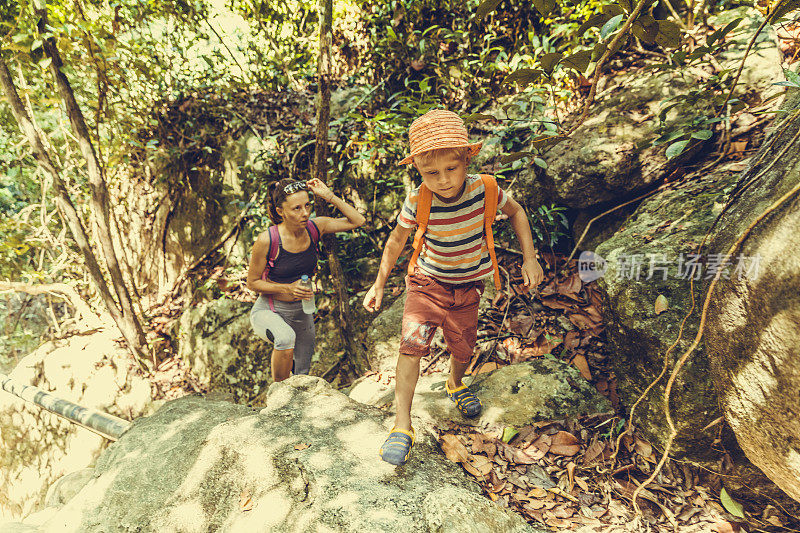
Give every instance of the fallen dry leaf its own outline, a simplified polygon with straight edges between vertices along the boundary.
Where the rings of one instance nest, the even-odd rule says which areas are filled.
[[[296,450],[302,450],[306,449],[310,447],[310,445],[305,443],[301,443],[294,446],[295,451]]]
[[[540,487],[535,487],[526,494],[530,497],[542,499],[540,498],[544,498],[549,494],[548,491]]]
[[[581,339],[580,340],[581,334],[579,331],[572,330],[574,331],[569,331],[565,334],[563,343],[565,347],[569,350],[576,348],[580,345]]]
[[[542,434],[533,442],[532,446],[537,448],[544,452],[548,452],[550,448],[552,441],[551,435]]]
[[[568,456],[573,456],[580,451],[580,445],[578,439],[573,435],[565,431],[560,431],[552,436],[552,441],[549,452],[557,455]]]
[[[533,500],[526,503],[525,502],[524,508],[528,509],[529,510],[539,510],[544,508],[547,502],[546,502],[542,500]]]
[[[562,302],[554,297],[546,298],[542,297],[541,301],[543,305],[552,309],[568,310],[572,310],[574,308],[574,304],[570,304]]]
[[[241,512],[246,512],[252,510],[253,504],[252,499],[250,495],[249,490],[246,489],[241,492],[240,496],[239,505]]]
[[[499,492],[506,486],[506,481],[500,479],[497,474],[493,469],[489,474],[490,491],[495,492]]]
[[[446,434],[442,436],[442,448],[447,458],[454,462],[464,462],[469,459],[470,455],[466,448],[457,436],[452,434]]]
[[[710,527],[717,533],[739,533],[739,524],[725,520],[721,520]]]
[[[479,433],[473,434],[472,451],[473,454],[484,453],[490,458],[494,456],[497,451],[494,443],[494,439]]]
[[[583,330],[595,327],[599,324],[590,317],[590,316],[584,313],[580,312],[575,312],[567,314],[568,319],[579,329]]]
[[[493,467],[493,462],[484,456],[480,456],[472,455],[466,464],[469,464],[478,470],[482,476],[486,476],[492,471]]]
[[[582,282],[577,272],[575,272],[568,277],[564,278],[557,282],[556,290],[561,295],[573,300],[580,302],[585,301],[578,295],[582,287]]]
[[[545,523],[549,526],[559,528],[569,528],[573,523],[568,520],[564,519],[555,517],[549,517],[545,519]]]
[[[642,439],[637,436],[635,440],[635,447],[636,453],[646,458],[650,457],[653,451],[652,446],[646,441]]]
[[[605,443],[602,441],[594,441],[587,449],[583,456],[583,464],[590,464],[602,454],[605,448]]]
[[[592,376],[585,356],[581,354],[577,354],[572,360],[572,364],[577,367],[581,374],[583,378],[588,381],[592,381]]]
[[[659,294],[655,301],[654,308],[656,316],[660,314],[668,309],[668,303],[667,298],[663,295]]]
[[[568,478],[569,487],[567,492],[571,493],[574,487],[575,482],[574,471],[575,473],[576,464],[571,460],[566,467]]]
[[[542,457],[537,458],[533,453],[511,446],[505,444],[501,442],[498,442],[498,451],[502,450],[502,455],[511,463],[521,465],[534,464]]]

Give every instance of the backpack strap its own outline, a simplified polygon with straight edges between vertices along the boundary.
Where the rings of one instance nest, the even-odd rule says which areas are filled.
[[[269,270],[275,265],[280,249],[281,240],[277,225],[273,225],[268,228],[270,243],[266,266],[262,274],[262,280],[267,280]]]
[[[315,222],[309,219],[306,225],[307,230],[311,239],[313,245],[317,250],[319,254],[319,244],[321,236],[318,228]]]
[[[492,175],[482,174],[480,176],[483,182],[485,192],[484,215],[484,232],[490,257],[492,262],[494,283],[497,290],[501,290],[501,283],[499,271],[499,267],[496,256],[494,239],[491,226],[495,220],[499,197],[499,189],[496,180]]]
[[[484,232],[490,257],[492,262],[494,283],[497,290],[501,290],[501,283],[495,249],[493,234],[491,227],[495,220],[499,196],[499,189],[494,176],[483,174],[480,176],[483,182],[485,191],[484,206]],[[413,275],[422,247],[424,234],[427,228],[432,200],[432,192],[422,183],[419,189],[416,216],[416,221],[418,226],[413,243],[414,252],[408,266],[408,273]]]
[[[418,227],[413,242],[413,254],[408,267],[408,271],[409,275],[413,275],[419,255],[422,249],[423,241],[423,237],[427,229],[432,201],[432,192],[422,183],[419,188],[418,193],[418,198],[416,212],[416,222]]]

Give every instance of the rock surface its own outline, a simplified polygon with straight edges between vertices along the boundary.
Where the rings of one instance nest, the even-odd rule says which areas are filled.
[[[262,340],[253,333],[249,320],[249,314],[252,304],[225,298],[206,302],[187,308],[175,325],[178,356],[187,361],[201,384],[213,390],[232,393],[236,402],[250,402],[271,383],[270,362],[272,343]]]
[[[743,276],[732,275],[718,283],[711,301],[707,330],[707,350],[711,360],[714,379],[718,386],[720,404],[726,419],[746,456],[791,497],[800,502],[800,343],[800,232],[800,201],[797,193],[770,216],[757,224],[736,254],[749,258],[748,265],[754,267]],[[754,180],[723,215],[713,246],[722,253],[726,251],[767,208],[800,183],[800,152],[797,141],[800,125],[789,116],[766,141],[739,182],[740,187]],[[800,110],[800,97],[794,94],[786,109]]]
[[[482,416],[469,420],[460,414],[445,393],[445,385],[448,375],[444,373],[435,373],[420,377],[416,389],[412,409],[412,414],[435,426],[444,427],[452,420],[462,424],[481,426],[495,424],[519,426],[538,421],[578,417],[584,414],[608,412],[613,410],[607,399],[598,393],[594,387],[584,380],[576,368],[556,359],[541,358],[522,363],[503,367],[495,371],[479,374],[474,381],[468,376],[465,381],[484,403]],[[394,387],[381,382],[373,375],[356,384],[350,392],[351,399],[372,405],[383,406],[394,402]]]
[[[598,246],[596,252],[607,261],[607,270],[597,283],[608,295],[603,311],[608,340],[614,354],[611,360],[618,382],[618,392],[623,405],[629,409],[663,368],[665,355],[677,338],[682,319],[692,306],[688,274],[686,265],[694,248],[699,244],[719,213],[738,176],[733,167],[728,165],[680,186],[656,194],[644,200],[613,237]],[[716,400],[716,392],[710,381],[708,360],[701,344],[673,387],[672,415],[680,431],[674,450],[676,457],[708,458],[709,446],[715,435],[715,429],[700,430],[720,416]],[[652,443],[662,447],[668,433],[661,400],[666,381],[665,376],[637,408],[635,424],[643,429]],[[695,312],[684,326],[681,341],[670,351],[669,362],[670,368],[692,341],[697,331],[699,320],[699,304],[695,304]],[[707,285],[704,267],[694,285],[697,299]],[[655,302],[661,294],[667,299],[668,309],[656,315]]]
[[[47,532],[90,531],[282,531],[388,531],[488,531],[537,532],[517,516],[482,497],[476,485],[466,479],[458,466],[446,460],[430,436],[420,432],[409,462],[401,468],[382,462],[376,453],[388,430],[381,411],[352,401],[319,378],[297,375],[269,388],[266,408],[259,413],[242,406],[188,397],[165,404],[155,415],[136,421],[131,429],[98,460],[94,478],[80,493],[39,528]]]
[[[572,208],[587,209],[631,197],[653,186],[674,170],[683,157],[666,160],[665,151],[669,143],[653,146],[650,142],[656,138],[662,102],[677,95],[687,93],[690,87],[698,85],[706,75],[695,71],[667,72],[657,74],[636,72],[617,75],[603,90],[588,118],[569,139],[550,148],[543,157],[549,164],[545,171],[533,165],[520,174],[521,184],[539,188],[538,182],[544,186],[552,200]],[[759,39],[755,53],[748,57],[736,95],[753,104],[778,91],[771,84],[782,79],[781,56],[774,31],[767,29]],[[729,48],[718,59],[722,67],[737,69],[749,39],[762,19],[757,11],[743,7],[711,22],[717,27],[722,27],[735,17],[745,17],[740,28],[747,28],[746,32],[736,32],[731,36]],[[682,125],[693,114],[701,117],[707,110],[707,99],[701,99],[690,111],[672,112],[666,118],[667,127]]]
[[[92,432],[72,424],[38,407],[0,390],[0,514],[0,518],[18,518],[38,509],[50,485],[60,477],[90,466],[107,444],[107,440]],[[17,382],[36,386],[55,395],[83,406],[107,412],[128,420],[148,413],[151,408],[151,385],[134,366],[128,353],[114,340],[120,336],[115,327],[48,343],[23,359],[9,375]]]

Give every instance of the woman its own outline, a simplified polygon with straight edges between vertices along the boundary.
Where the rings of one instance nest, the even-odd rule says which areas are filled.
[[[275,342],[271,357],[271,373],[275,383],[289,377],[294,366],[294,374],[308,374],[315,345],[313,314],[305,314],[301,300],[312,297],[314,291],[301,285],[301,277],[306,274],[310,280],[316,270],[317,260],[316,242],[321,235],[351,230],[364,224],[365,219],[355,208],[336,196],[321,180],[315,178],[308,181],[297,181],[286,179],[270,183],[268,190],[269,215],[276,227],[260,233],[254,245],[249,265],[247,287],[260,294],[250,313],[251,324],[258,337]],[[308,194],[309,190],[317,197],[339,209],[345,216],[340,218],[324,217],[311,218],[312,205]],[[278,237],[278,243],[272,243],[272,236]]]

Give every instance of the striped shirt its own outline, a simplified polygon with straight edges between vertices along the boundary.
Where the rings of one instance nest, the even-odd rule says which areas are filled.
[[[465,283],[481,279],[491,275],[493,269],[484,234],[484,206],[485,188],[479,175],[467,175],[464,191],[459,199],[452,203],[444,203],[433,194],[427,230],[424,236],[422,249],[417,264],[425,273],[441,281],[449,283]],[[406,228],[416,227],[416,214],[419,191],[418,186],[406,198],[397,220],[399,225]],[[507,194],[498,187],[498,210],[504,206],[507,200]]]

